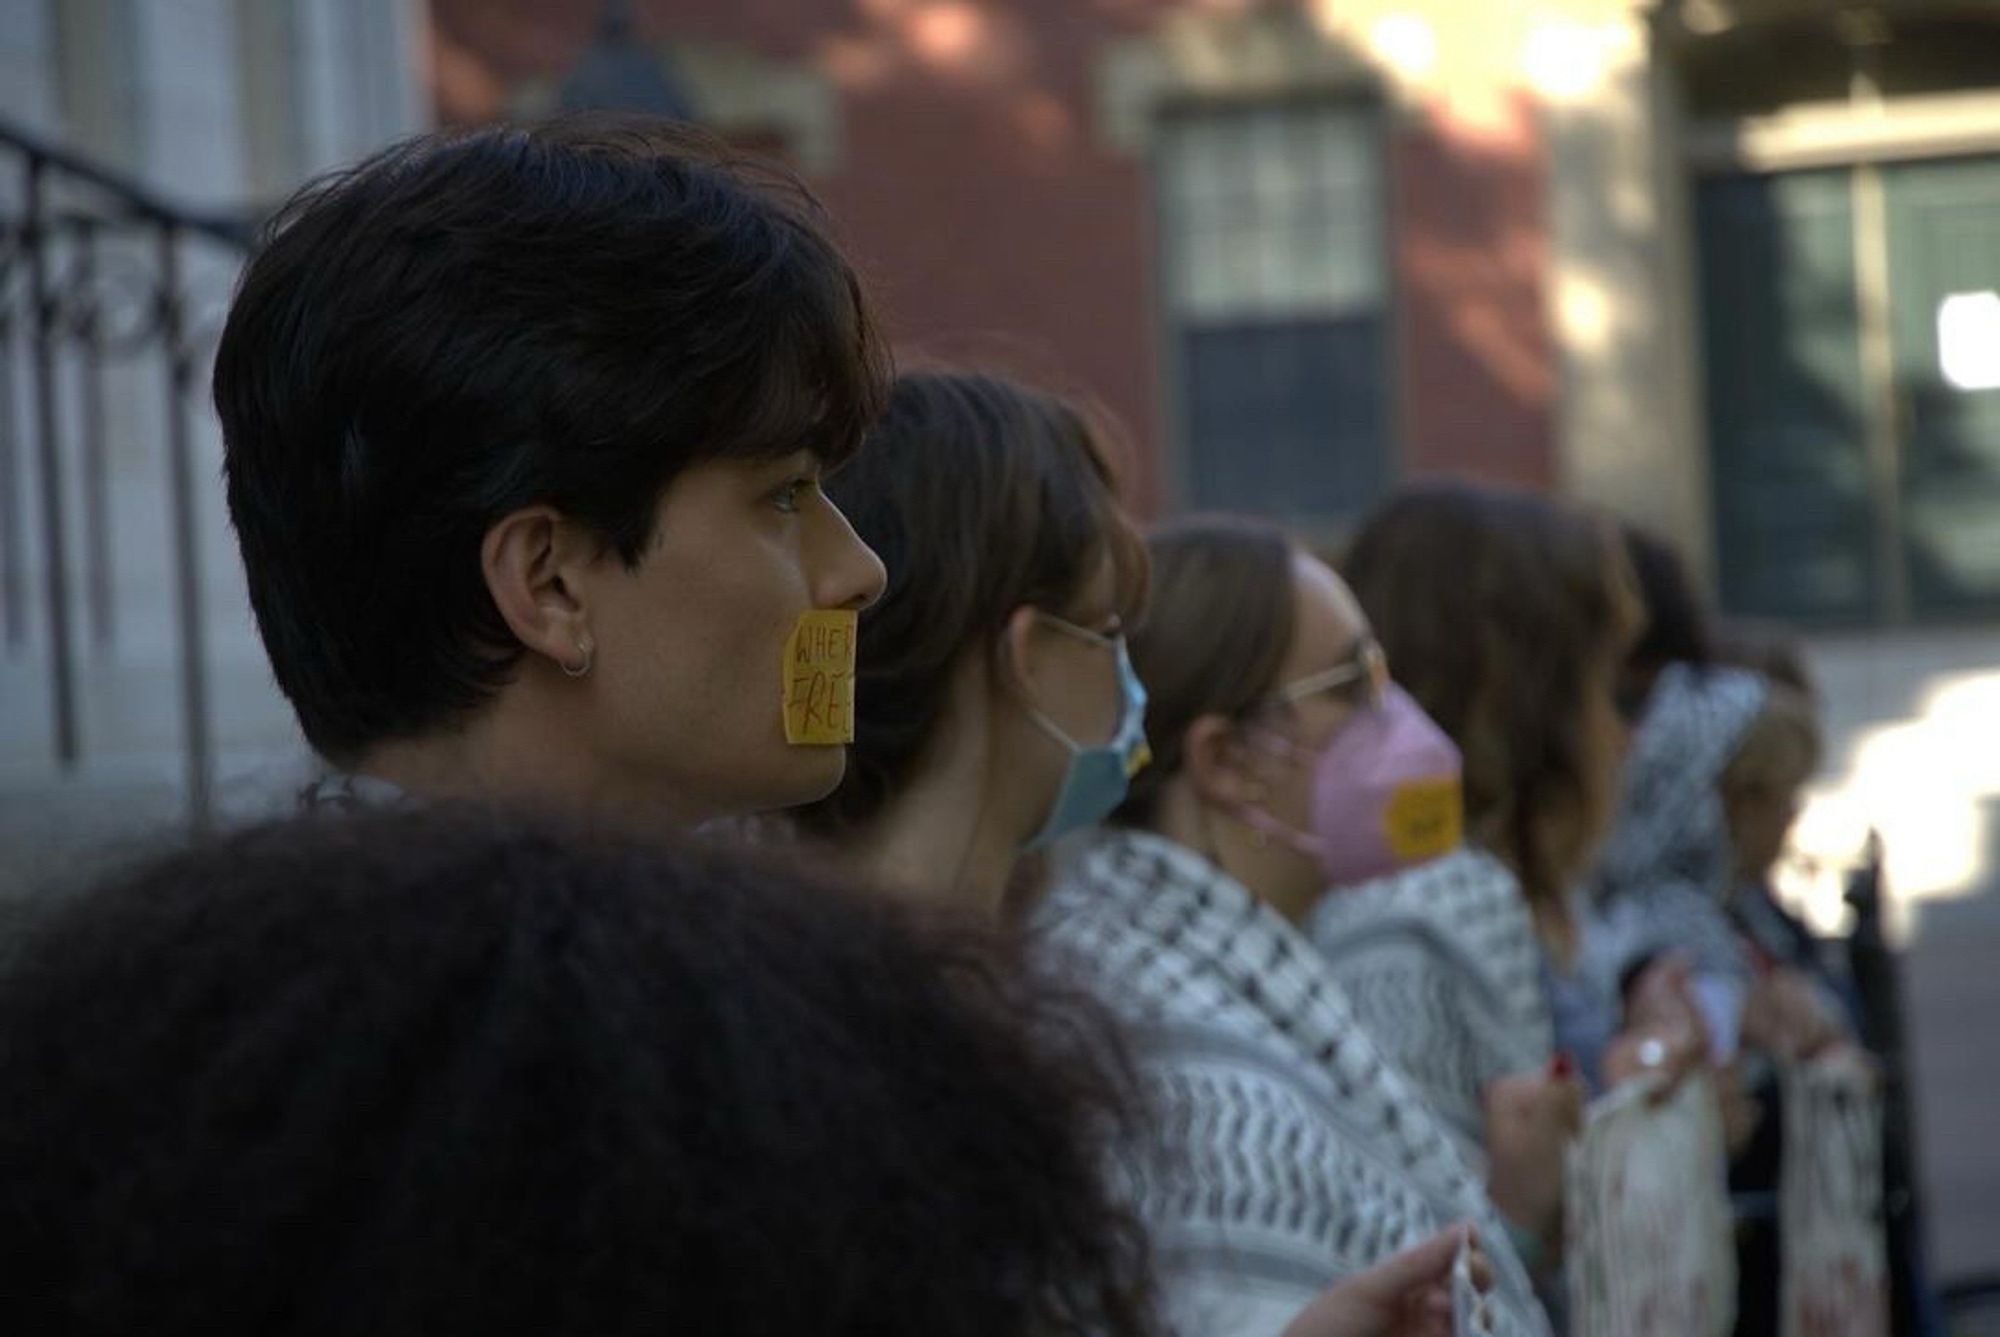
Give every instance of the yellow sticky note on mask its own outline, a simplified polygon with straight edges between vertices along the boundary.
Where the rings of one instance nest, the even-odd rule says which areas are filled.
[[[812,610],[801,615],[787,640],[783,660],[783,714],[786,742],[796,745],[845,745],[855,740],[854,697],[858,613],[852,610]]]
[[[1148,741],[1142,737],[1127,759],[1126,766],[1126,777],[1129,782],[1151,764],[1154,758]]]
[[[1395,789],[1384,811],[1384,831],[1390,851],[1403,862],[1421,862],[1446,854],[1459,845],[1463,834],[1463,806],[1462,783],[1457,777],[1410,782]]]

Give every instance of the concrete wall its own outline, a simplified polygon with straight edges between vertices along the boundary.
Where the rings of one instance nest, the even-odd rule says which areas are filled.
[[[0,8],[0,111],[178,201],[203,210],[265,206],[305,175],[419,126],[428,114],[418,75],[421,31],[416,0],[329,4],[316,0],[7,0]],[[57,362],[59,439],[83,761],[67,774],[55,767],[41,474],[25,340],[15,340],[8,376],[19,450],[9,484],[26,556],[26,638],[0,648],[0,839],[49,829],[45,805],[74,789],[91,795],[99,816],[174,811],[182,777],[181,656],[167,467],[167,366],[157,341],[107,360],[102,374],[107,468],[101,531],[112,580],[110,635],[99,637],[86,610],[89,535],[81,458],[85,382],[82,360],[68,351]],[[238,559],[221,503],[219,435],[207,402],[207,355],[225,312],[239,257],[226,246],[192,239],[180,249],[198,379],[187,405],[194,449],[195,529],[215,739],[223,772],[300,750],[288,709],[276,693],[247,609]],[[111,324],[136,323],[158,264],[155,236],[107,245],[104,266],[123,274]],[[275,46],[263,39],[278,19],[291,40]]]

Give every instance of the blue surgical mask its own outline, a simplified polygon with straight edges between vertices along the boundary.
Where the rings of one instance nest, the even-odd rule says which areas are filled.
[[[1098,824],[1124,801],[1131,780],[1152,758],[1143,732],[1147,694],[1132,665],[1123,636],[1106,637],[1045,614],[1048,621],[1084,638],[1115,648],[1121,703],[1119,723],[1111,741],[1093,747],[1079,744],[1051,719],[1030,704],[1028,715],[1042,730],[1071,753],[1062,784],[1041,828],[1023,847],[1025,853],[1041,849],[1068,834]]]

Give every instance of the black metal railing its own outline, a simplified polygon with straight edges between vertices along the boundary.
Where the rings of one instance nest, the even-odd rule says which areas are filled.
[[[169,201],[142,184],[0,118],[0,624],[9,656],[27,653],[33,641],[31,579],[38,568],[53,760],[62,770],[75,770],[86,752],[79,697],[79,629],[87,631],[90,650],[107,654],[117,637],[120,610],[113,549],[108,374],[117,365],[156,357],[165,368],[162,443],[188,812],[198,826],[209,815],[214,759],[197,512],[195,422],[207,409],[203,378],[231,273],[250,243],[254,224],[247,216],[195,210]],[[205,263],[203,273],[225,275],[197,302],[189,262],[197,251],[217,252],[228,264]],[[30,557],[28,511],[37,506],[38,562]],[[22,482],[31,460],[38,483],[32,500]],[[81,554],[72,550],[72,516],[81,519]],[[73,585],[80,565],[81,599]]]
[[[1847,875],[1844,899],[1854,912],[1854,924],[1846,944],[1849,971],[1859,998],[1862,1043],[1877,1060],[1884,1081],[1883,1223],[1888,1245],[1891,1337],[1922,1337],[1933,1330],[1931,1282],[1921,1265],[1925,1221],[1920,1172],[1921,1156],[1900,955],[1893,945],[1886,925],[1885,858],[1882,837],[1871,829],[1862,862]]]

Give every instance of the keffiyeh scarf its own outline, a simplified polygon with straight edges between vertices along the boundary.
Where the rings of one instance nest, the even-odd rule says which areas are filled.
[[[1761,677],[1738,669],[1700,669],[1676,664],[1663,671],[1651,693],[1627,763],[1617,819],[1589,888],[1605,930],[1604,947],[1616,956],[1603,965],[1614,978],[1634,961],[1669,950],[1684,953],[1694,961],[1698,994],[1704,982],[1734,997],[1748,979],[1751,964],[1726,910],[1733,858],[1718,781],[1767,696]],[[1721,1051],[1732,1050],[1735,1019],[1721,1003],[1703,1003]]]
[[[1358,1024],[1324,961],[1302,933],[1193,851],[1153,835],[1114,832],[1088,851],[1050,893],[1036,917],[1038,947],[1049,968],[1084,983],[1133,1029],[1134,1053],[1157,1107],[1165,1155],[1136,1158],[1123,1169],[1136,1206],[1152,1231],[1171,1310],[1185,1331],[1208,1337],[1263,1337],[1277,1333],[1325,1287],[1461,1219],[1475,1220],[1498,1277],[1490,1308],[1493,1332],[1506,1337],[1546,1337],[1549,1329],[1530,1282],[1481,1186],[1441,1124]]]
[[[1549,1006],[1540,978],[1540,949],[1526,901],[1513,873],[1485,851],[1465,847],[1434,861],[1327,894],[1310,913],[1305,927],[1358,1020],[1390,1063],[1402,1072],[1457,1139],[1470,1164],[1483,1168],[1484,1087],[1496,1077],[1545,1069],[1555,1048]]]

